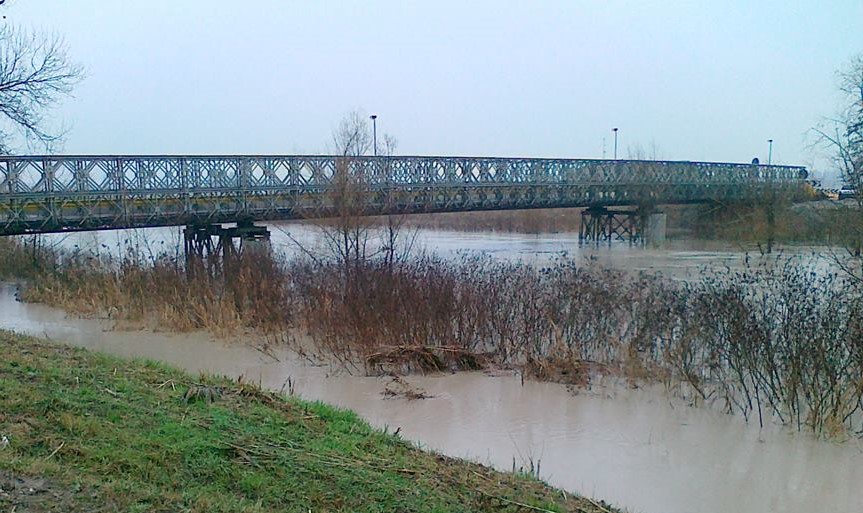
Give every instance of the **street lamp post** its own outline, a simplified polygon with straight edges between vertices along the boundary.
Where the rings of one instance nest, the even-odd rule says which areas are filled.
[[[614,129],[613,127],[614,139],[614,159],[617,160],[618,139],[618,129],[616,126]]]
[[[769,172],[770,188],[769,201],[767,205],[766,215],[768,227],[767,240],[767,252],[768,254],[772,253],[775,237],[775,226],[776,204],[776,191],[773,185],[773,173]],[[769,148],[768,155],[768,165],[772,165],[772,156],[773,138],[768,139]]]
[[[371,115],[370,118],[372,120],[373,124],[373,152],[374,156],[377,156],[377,151],[376,130],[376,123],[377,115]]]

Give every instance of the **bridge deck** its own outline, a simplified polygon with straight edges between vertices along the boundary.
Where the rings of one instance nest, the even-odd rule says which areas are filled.
[[[807,173],[803,167],[708,162],[441,157],[242,156],[38,156],[34,157],[0,157],[0,235],[247,221],[261,221],[332,216],[347,210],[365,215],[402,213],[641,204],[666,204],[763,198],[768,190],[801,191]]]

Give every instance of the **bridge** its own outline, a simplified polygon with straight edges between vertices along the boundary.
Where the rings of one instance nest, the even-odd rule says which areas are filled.
[[[803,167],[712,162],[407,156],[375,157],[289,156],[0,156],[0,236],[71,231],[118,229],[181,225],[200,228],[229,222],[249,225],[255,222],[339,216],[349,203],[354,214],[371,215],[587,206],[596,223],[608,216],[609,228],[616,214],[608,208],[627,204],[647,208],[658,205],[717,201],[766,200],[777,192],[802,191],[807,171]]]

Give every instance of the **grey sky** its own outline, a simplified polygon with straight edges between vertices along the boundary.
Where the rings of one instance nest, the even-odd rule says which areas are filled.
[[[620,157],[636,144],[667,159],[746,161],[757,155],[766,161],[767,139],[774,138],[774,162],[812,165],[815,156],[806,148],[805,131],[837,107],[834,72],[863,49],[862,0],[796,1],[500,1],[325,1],[15,0],[6,8],[7,22],[63,33],[75,58],[87,68],[88,77],[53,116],[70,126],[65,153],[325,153],[332,129],[345,112],[356,109],[378,114],[379,129],[397,136],[400,154],[450,154],[601,158],[603,136],[611,156],[613,126],[620,127]]]

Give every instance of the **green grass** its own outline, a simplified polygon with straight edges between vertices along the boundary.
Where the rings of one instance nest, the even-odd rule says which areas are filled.
[[[123,360],[0,331],[0,434],[9,436],[10,446],[0,450],[0,475],[46,480],[45,491],[35,500],[14,502],[16,497],[0,494],[0,511],[37,512],[47,511],[210,512],[344,512],[573,511],[598,512],[611,510],[603,505],[561,492],[528,477],[493,471],[487,467],[422,451],[393,435],[372,428],[352,412],[267,392],[253,386],[219,378],[195,377],[154,362]],[[194,398],[183,400],[191,387]],[[213,403],[203,396],[218,395]]]

